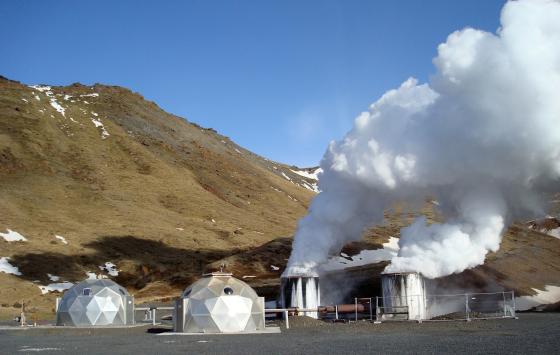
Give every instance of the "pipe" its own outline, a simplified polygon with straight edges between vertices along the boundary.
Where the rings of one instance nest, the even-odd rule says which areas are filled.
[[[343,304],[332,306],[324,306],[318,307],[318,311],[322,313],[332,313],[338,311],[338,313],[353,313],[357,311],[360,312],[365,312],[367,307],[363,304],[359,303],[357,305],[355,304]]]

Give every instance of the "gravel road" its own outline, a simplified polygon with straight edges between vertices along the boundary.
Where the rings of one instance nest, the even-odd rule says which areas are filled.
[[[560,313],[522,313],[517,319],[458,322],[393,323],[374,324],[363,322],[347,324],[334,324],[303,318],[292,318],[290,330],[282,329],[282,334],[240,335],[199,335],[193,336],[164,334],[166,328],[152,328],[148,326],[123,329],[46,329],[0,330],[0,354],[40,353],[45,354],[178,354],[306,354],[442,353],[529,354],[560,354]]]

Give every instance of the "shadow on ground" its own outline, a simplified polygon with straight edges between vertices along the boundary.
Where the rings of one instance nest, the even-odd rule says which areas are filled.
[[[168,246],[162,242],[144,239],[133,236],[105,236],[94,242],[84,245],[86,248],[93,249],[93,252],[71,255],[67,255],[59,253],[33,253],[19,254],[11,257],[11,263],[17,266],[22,274],[21,278],[31,281],[38,280],[44,283],[50,283],[47,274],[60,276],[64,280],[75,282],[86,278],[86,272],[100,272],[99,267],[108,261],[118,263],[121,271],[113,280],[128,288],[143,289],[149,282],[162,281],[171,286],[184,287],[191,283],[200,276],[203,272],[207,272],[206,265],[240,251],[236,250],[230,251],[219,251],[206,249],[190,250]]]

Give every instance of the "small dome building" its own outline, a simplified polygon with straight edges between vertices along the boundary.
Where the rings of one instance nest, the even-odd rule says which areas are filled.
[[[230,274],[221,272],[208,274],[185,289],[179,300],[176,301],[174,316],[174,331],[190,333],[230,333],[260,331],[265,329],[264,298],[258,296],[256,292],[246,283],[235,278]]]
[[[108,279],[89,279],[81,282],[75,285],[65,292],[57,308],[57,325],[62,326],[91,327],[99,326],[128,325],[134,324],[134,298],[127,291],[127,290],[116,283]]]

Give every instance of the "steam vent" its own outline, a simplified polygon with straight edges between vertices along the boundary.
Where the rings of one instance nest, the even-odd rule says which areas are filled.
[[[208,274],[185,289],[180,299],[176,301],[174,316],[174,331],[190,333],[230,333],[259,331],[265,329],[264,297],[260,297],[249,285],[235,278],[230,274],[221,272]]]
[[[130,296],[126,289],[112,281],[107,279],[100,279],[98,280],[85,280],[75,285],[65,292],[58,306],[57,313],[57,325],[61,326],[64,325],[68,326],[85,327],[116,325],[129,325],[134,324],[134,298]]]
[[[320,298],[319,277],[315,276],[289,276],[281,278],[281,304],[283,308],[316,309],[320,304]],[[318,311],[306,311],[299,314],[314,318],[318,318]]]
[[[381,275],[383,298],[383,305],[387,313],[399,314],[404,311],[408,311],[408,319],[413,320],[421,320],[426,319],[427,307],[425,284],[423,276],[419,273],[413,272],[407,273],[385,273]]]

